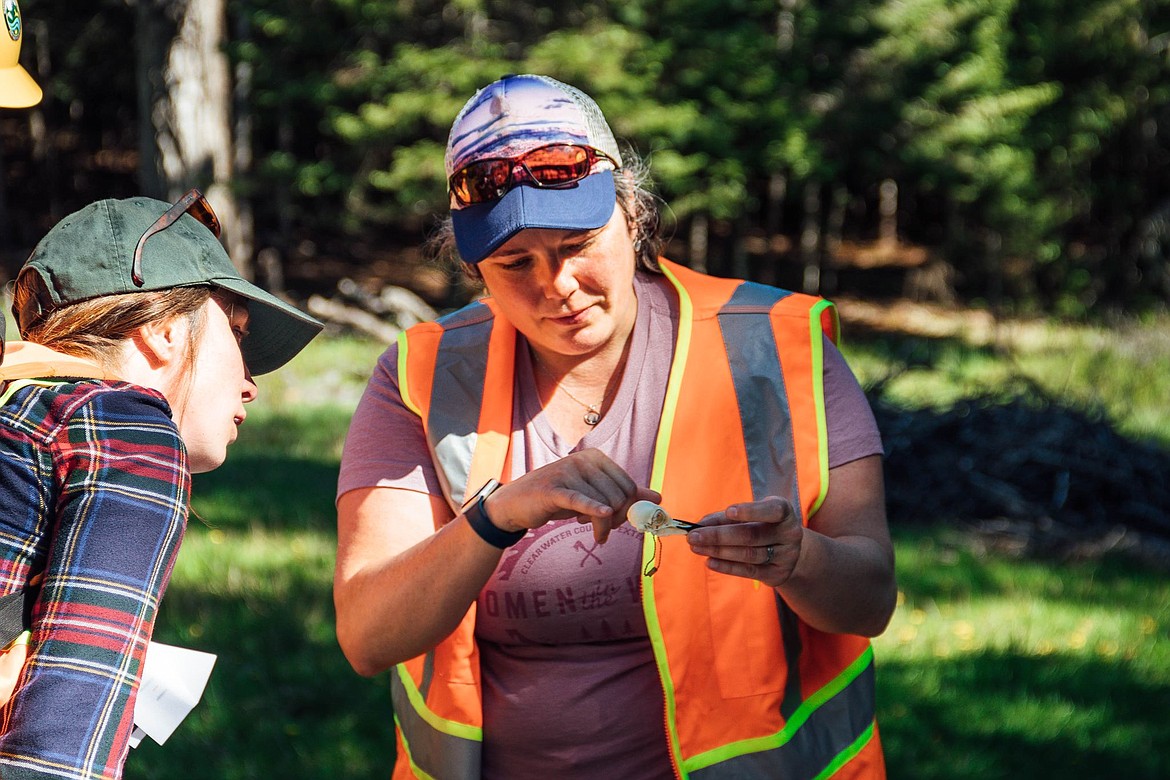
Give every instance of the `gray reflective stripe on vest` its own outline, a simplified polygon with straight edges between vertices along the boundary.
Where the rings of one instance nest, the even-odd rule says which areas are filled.
[[[732,374],[746,450],[754,498],[776,495],[788,497],[799,514],[800,506],[790,410],[770,317],[771,308],[790,293],[754,283],[744,283],[738,287],[728,302],[721,308],[718,318]],[[777,596],[777,611],[784,641],[784,652],[789,672],[780,712],[786,720],[796,711],[802,701],[799,661],[802,650],[797,617],[783,600]]]
[[[492,325],[492,311],[485,305],[479,304],[459,311],[437,321],[446,328],[441,338],[436,362],[432,394],[441,398],[441,403],[432,397],[429,407],[428,434],[451,499],[456,507],[464,503],[472,452],[476,446],[479,411],[482,405],[488,355],[486,346]]]
[[[733,378],[744,435],[753,496],[758,499],[772,494],[788,498],[799,515],[802,511],[796,473],[791,416],[769,312],[775,303],[790,293],[754,283],[741,284],[717,316]]]
[[[718,318],[736,393],[754,498],[776,495],[788,498],[798,513],[802,512],[796,469],[791,414],[770,313],[776,303],[791,293],[752,283],[743,283],[721,309]],[[736,756],[688,773],[689,777],[704,780],[726,780],[746,778],[814,778],[871,727],[874,714],[873,663],[842,690],[815,709],[782,746]],[[796,615],[778,595],[775,602],[784,640],[784,650],[789,676],[780,708],[785,723],[798,713],[802,705],[799,669],[802,648]]]
[[[807,721],[783,744],[775,748],[734,757],[688,773],[691,780],[773,780],[777,778],[800,780],[815,778],[842,753],[847,750],[872,726],[875,706],[874,683],[874,667],[872,661],[854,680],[810,714]]]
[[[799,619],[786,602],[780,597],[779,593],[775,593],[775,600],[780,626],[786,665],[788,671],[784,694],[780,708],[782,717],[786,723],[798,709],[803,700],[800,670],[800,660],[803,648],[799,627]]]
[[[411,763],[433,778],[444,780],[448,778],[478,778],[480,774],[482,742],[453,735],[432,727],[413,706],[398,669],[393,669],[391,676],[391,690],[393,710],[409,752]],[[398,760],[406,760],[406,756],[400,756]]]

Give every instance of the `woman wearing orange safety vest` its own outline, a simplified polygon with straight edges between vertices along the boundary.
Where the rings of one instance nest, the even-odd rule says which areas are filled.
[[[509,76],[476,93],[455,121],[446,152],[453,213],[447,235],[491,296],[437,321],[410,328],[383,356],[350,427],[338,490],[339,552],[335,583],[339,642],[357,671],[370,675],[390,668],[398,743],[395,777],[884,778],[875,713],[871,637],[885,629],[894,605],[893,556],[885,521],[879,437],[864,397],[836,348],[837,324],[834,307],[819,298],[697,273],[658,257],[657,210],[639,181],[644,171],[618,148],[596,104],[580,91],[543,76]],[[624,520],[639,499],[660,503],[668,523],[644,534]]]

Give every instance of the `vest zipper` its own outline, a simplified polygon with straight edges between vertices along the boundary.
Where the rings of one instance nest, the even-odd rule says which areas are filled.
[[[655,667],[662,691],[663,737],[667,744],[667,751],[673,773],[678,780],[682,780],[683,775],[679,766],[672,743],[669,716],[669,710],[666,697],[666,683],[656,660]],[[645,578],[639,569],[639,594],[640,600],[645,608]],[[657,654],[655,643],[651,640],[652,654]]]

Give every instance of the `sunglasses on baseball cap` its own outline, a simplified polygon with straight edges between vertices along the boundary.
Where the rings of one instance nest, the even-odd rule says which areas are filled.
[[[43,300],[35,300],[22,311],[13,311],[22,333],[48,312],[100,296],[164,290],[185,286],[207,286],[235,293],[248,302],[249,332],[240,345],[251,374],[258,375],[275,370],[292,358],[322,329],[323,324],[294,306],[241,277],[219,240],[221,226],[209,203],[198,190],[191,190],[174,204],[144,197],[97,201],[65,217],[42,238],[18,274],[38,274],[43,282]]]
[[[495,158],[478,160],[462,168],[449,178],[449,191],[459,205],[465,206],[498,200],[517,185],[526,184],[542,188],[564,187],[577,183],[590,174],[599,161],[606,161],[617,168],[617,163],[607,154],[591,147],[575,144],[551,144],[531,149],[513,158]]]
[[[475,93],[456,117],[449,134],[445,160],[455,244],[464,263],[478,264],[519,231],[529,229],[592,230],[606,225],[616,205],[615,172],[622,167],[622,157],[614,136],[596,102],[582,91],[545,75],[507,75]]]
[[[210,230],[216,240],[222,236],[222,228],[220,222],[210,204],[198,189],[193,188],[171,206],[141,235],[134,249],[132,260],[131,279],[136,286],[142,287],[145,283],[142,273],[142,257],[146,242],[151,237],[170,227],[185,214],[189,214]]]

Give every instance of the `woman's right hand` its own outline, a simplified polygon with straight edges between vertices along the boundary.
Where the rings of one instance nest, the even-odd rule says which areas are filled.
[[[371,675],[432,648],[454,630],[498,564],[503,551],[484,542],[467,522],[451,522],[451,511],[444,497],[396,488],[376,487],[351,490],[338,499],[338,550],[334,587],[338,641],[353,666],[360,674]],[[629,475],[598,450],[581,451],[526,474],[495,490],[485,501],[489,519],[504,531],[535,528],[554,520],[577,517],[580,523],[592,523],[596,541],[604,542],[611,530],[626,521],[628,506],[639,499],[661,501],[658,492],[637,487]]]
[[[539,527],[551,521],[577,517],[579,523],[592,523],[595,541],[605,543],[611,530],[626,521],[626,510],[637,500],[661,501],[661,496],[655,491],[639,487],[625,471],[599,450],[589,449],[572,453],[566,457],[525,474],[499,488],[486,499],[485,508],[493,523],[507,532]]]

